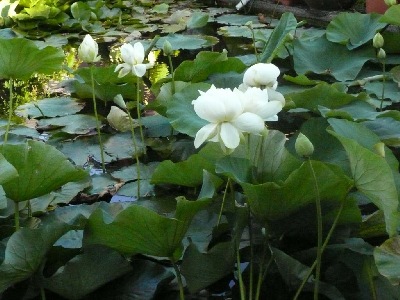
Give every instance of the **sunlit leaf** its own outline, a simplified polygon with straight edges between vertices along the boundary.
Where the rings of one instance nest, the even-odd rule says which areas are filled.
[[[86,172],[73,166],[64,155],[53,147],[37,141],[28,141],[27,143],[14,145],[8,144],[4,144],[0,146],[0,151],[11,165],[17,170],[19,177],[12,179],[2,184],[7,197],[17,202],[32,199],[50,193],[68,182],[81,180],[87,176]]]
[[[60,69],[62,63],[64,59],[64,54],[62,50],[50,46],[42,49],[38,48],[35,43],[29,40],[21,38],[16,38],[12,39],[0,39],[0,78],[8,78],[25,80],[35,73],[50,74]]]
[[[187,27],[190,29],[199,28],[203,27],[207,24],[209,17],[210,16],[206,13],[200,12],[194,12],[191,16],[187,22]]]
[[[15,113],[22,116],[27,117],[35,118],[46,117],[53,117],[69,115],[74,114],[78,112],[83,109],[83,104],[78,102],[72,98],[63,97],[59,98],[48,98],[40,100],[36,102],[32,102],[21,105],[16,109]]]
[[[3,154],[0,153],[0,185],[1,185],[14,178],[18,177],[18,173],[14,166],[7,161],[3,155]]]
[[[400,26],[400,21],[399,17],[400,11],[400,5],[394,5],[390,7],[389,7],[387,11],[385,13],[380,19],[381,22],[388,23],[388,24]]]

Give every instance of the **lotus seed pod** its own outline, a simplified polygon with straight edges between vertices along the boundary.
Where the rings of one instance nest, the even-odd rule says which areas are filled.
[[[378,49],[383,47],[384,43],[384,39],[382,35],[378,32],[379,33],[376,33],[373,39],[373,46]]]
[[[309,157],[313,154],[314,150],[314,147],[310,140],[303,134],[301,133],[299,133],[295,143],[295,149],[298,155],[301,156],[305,157]]]
[[[397,3],[397,1],[395,0],[384,0],[385,4],[390,7],[390,6],[398,4]]]
[[[380,59],[385,59],[386,57],[386,53],[383,48],[380,48],[377,54],[377,57]]]
[[[171,43],[167,40],[166,39],[163,45],[163,52],[165,56],[169,56],[173,54],[173,51]]]

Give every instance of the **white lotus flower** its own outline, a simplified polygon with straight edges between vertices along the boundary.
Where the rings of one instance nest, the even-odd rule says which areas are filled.
[[[196,114],[201,118],[209,122],[209,124],[205,125],[197,132],[194,143],[196,149],[206,141],[219,142],[224,151],[231,151],[238,146],[244,133],[260,134],[264,129],[264,120],[258,115],[249,111],[245,113],[241,98],[240,91],[233,91],[229,89],[217,89],[214,85],[206,92],[200,92],[201,95],[195,100],[192,101]]]
[[[280,73],[279,68],[273,64],[269,63],[257,63],[246,70],[245,74],[244,72],[243,82],[246,86],[250,87],[271,88],[275,90],[278,84],[277,79]]]
[[[278,119],[277,113],[281,111],[284,105],[284,100],[283,95],[273,90],[272,94],[275,96],[274,100],[270,101],[269,96],[271,92],[267,89],[263,90],[259,88],[251,87],[253,88],[248,88],[243,92],[237,89],[233,90],[238,96],[241,100],[244,112],[248,112],[253,113],[261,117],[265,121],[277,121]],[[276,94],[281,95],[283,99],[283,104],[281,101]]]
[[[84,39],[80,45],[78,49],[78,57],[84,62],[89,63],[93,63],[98,61],[102,58],[98,55],[98,45],[95,41],[91,36],[91,35],[87,34]]]
[[[145,55],[144,47],[139,41],[132,46],[131,44],[126,44],[122,45],[120,49],[122,58],[124,63],[120,64],[116,67],[115,72],[119,71],[118,77],[123,77],[132,72],[136,77],[142,77],[146,72],[147,66],[143,63]]]

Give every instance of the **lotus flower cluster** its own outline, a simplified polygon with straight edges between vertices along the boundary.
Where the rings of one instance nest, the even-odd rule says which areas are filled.
[[[273,64],[263,64],[259,63],[249,68],[244,74],[243,83],[239,87],[232,90],[228,89],[217,88],[213,86],[206,92],[200,92],[200,95],[197,99],[192,101],[196,114],[201,118],[209,122],[198,131],[195,138],[194,144],[196,148],[200,147],[205,141],[219,142],[222,149],[226,152],[231,152],[240,144],[240,140],[244,137],[244,134],[261,134],[265,129],[264,121],[274,121],[278,120],[277,113],[281,111],[285,103],[283,95],[275,91],[278,85],[277,80],[280,73],[279,69]]]

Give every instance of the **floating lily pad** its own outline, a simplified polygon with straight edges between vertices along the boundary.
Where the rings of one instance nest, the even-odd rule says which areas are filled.
[[[34,118],[47,117],[56,117],[61,116],[72,115],[78,112],[83,109],[83,104],[76,101],[75,99],[67,97],[62,97],[60,98],[48,98],[40,100],[36,102],[31,102],[21,105],[16,109],[15,113],[21,116],[26,117]]]
[[[96,117],[92,116],[80,114],[70,115],[55,118],[47,119],[43,119],[39,121],[39,126],[48,126],[61,127],[61,131],[71,134],[86,134],[95,129],[96,127]]]
[[[171,43],[173,50],[177,50],[181,49],[192,50],[209,47],[213,46],[219,42],[218,38],[212,36],[198,35],[192,35],[174,34],[170,34],[166,36],[159,39],[156,45],[161,50],[166,39]]]

